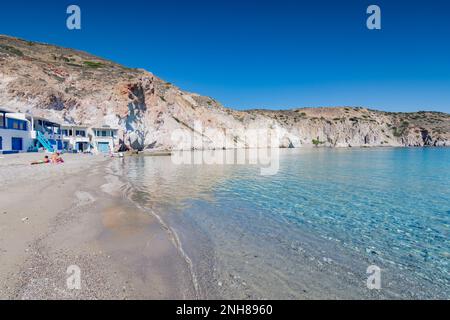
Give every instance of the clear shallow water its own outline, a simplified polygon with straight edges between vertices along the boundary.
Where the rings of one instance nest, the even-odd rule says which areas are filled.
[[[284,150],[280,156],[280,172],[273,176],[260,176],[258,166],[230,165],[174,165],[168,157],[143,157],[126,159],[121,168],[132,186],[128,191],[130,198],[158,215],[173,229],[190,259],[203,297],[224,298],[450,298],[449,276],[450,239],[450,149],[306,149],[302,150]],[[366,269],[369,265],[378,265],[381,269],[382,290],[368,290]]]

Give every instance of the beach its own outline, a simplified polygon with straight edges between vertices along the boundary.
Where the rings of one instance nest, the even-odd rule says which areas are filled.
[[[121,159],[112,159],[108,157],[77,154],[63,154],[64,164],[50,164],[31,166],[30,162],[42,159],[44,154],[29,153],[0,156],[0,265],[0,299],[178,299],[195,298],[196,294],[186,264],[169,238],[166,231],[154,217],[144,213],[122,196],[123,182],[111,172],[111,166],[120,165]],[[80,269],[81,288],[73,288],[66,284],[72,274],[68,272],[73,265]]]
[[[280,171],[272,177],[261,176],[259,167],[254,165],[175,165],[169,157],[135,156],[116,158],[78,154],[63,154],[65,163],[30,166],[31,162],[43,158],[43,154],[0,155],[0,299],[249,299],[444,299],[448,297],[448,221],[449,177],[439,173],[448,171],[450,153],[445,148],[423,149],[395,149],[391,148],[334,150],[318,148],[280,151]],[[368,270],[374,267],[381,269],[381,289],[374,290],[368,287]],[[73,287],[74,270],[79,270],[80,287]]]

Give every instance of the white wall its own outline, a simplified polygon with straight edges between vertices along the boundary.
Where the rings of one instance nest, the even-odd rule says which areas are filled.
[[[75,150],[76,148],[76,143],[80,142],[89,144],[88,145],[88,151],[90,148],[90,141],[88,137],[82,138],[84,137],[75,137],[69,136],[71,137],[64,137],[63,142],[68,142],[68,147],[69,151]]]
[[[102,128],[94,129],[96,128],[91,128],[90,130],[90,134],[92,134],[92,144],[94,148],[94,152],[99,152],[98,145],[99,141],[101,143],[107,143],[109,144],[109,148],[111,152],[114,152],[115,145],[118,144],[117,133],[116,129],[112,132],[110,128]],[[106,130],[108,135],[106,136],[96,136],[96,131],[104,131],[102,130]]]
[[[0,135],[2,138],[2,147],[1,151],[11,151],[12,149],[12,145],[11,138],[13,137],[22,138],[23,142],[23,150],[21,151],[27,151],[28,149],[32,144],[32,140],[30,136],[30,131],[7,129],[0,128]]]

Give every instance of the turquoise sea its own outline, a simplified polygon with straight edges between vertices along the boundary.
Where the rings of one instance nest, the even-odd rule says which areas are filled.
[[[119,169],[129,182],[126,192],[129,198],[150,213],[156,215],[167,225],[188,262],[200,297],[214,298],[287,299],[347,298],[352,299],[420,299],[450,299],[450,148],[376,148],[370,149],[313,149],[281,150],[279,172],[272,176],[262,176],[257,165],[175,165],[169,157],[137,157],[124,159]],[[380,289],[368,289],[367,284],[367,268],[372,265],[380,268]]]

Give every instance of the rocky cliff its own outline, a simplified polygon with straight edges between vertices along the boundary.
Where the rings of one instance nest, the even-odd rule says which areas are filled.
[[[28,112],[60,122],[96,126],[108,125],[119,129],[119,142],[122,149],[151,150],[170,150],[175,148],[192,149],[208,148],[221,150],[224,146],[245,147],[250,144],[245,135],[247,129],[276,128],[280,135],[279,147],[324,146],[340,147],[359,146],[450,146],[450,114],[434,112],[400,113],[389,113],[357,107],[307,108],[282,111],[253,110],[237,111],[224,107],[214,99],[186,92],[146,71],[139,69],[131,69],[80,51],[27,41],[0,35],[0,106],[23,112]],[[193,145],[187,144],[181,146],[175,143],[172,134],[178,129],[192,132],[193,136],[198,136]],[[195,126],[195,122],[201,123],[204,129],[215,128],[215,133],[206,134]]]

